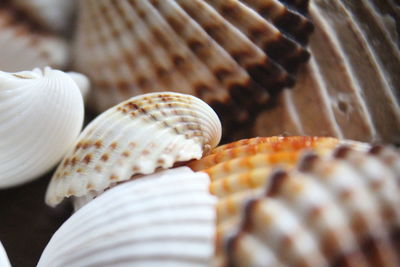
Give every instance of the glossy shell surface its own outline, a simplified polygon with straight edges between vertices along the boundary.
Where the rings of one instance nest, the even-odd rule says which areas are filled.
[[[163,171],[135,180],[126,182],[107,191],[80,209],[67,220],[54,235],[44,251],[37,267],[56,266],[208,266],[213,256],[214,248],[215,220],[215,207],[216,199],[208,192],[209,178],[205,173],[195,173],[185,166],[174,169]]]
[[[206,103],[201,100],[189,95],[169,93],[155,93],[138,96],[119,104],[100,115],[85,128],[75,144],[60,164],[51,181],[46,196],[46,202],[51,205],[59,203],[64,197],[75,196],[83,196],[90,192],[101,192],[105,189],[120,182],[132,179],[135,175],[152,173],[158,168],[170,168],[176,163],[201,158],[204,153],[217,145],[221,137],[221,124],[216,114]]]
[[[69,75],[61,71],[45,68],[44,70],[36,69],[32,71],[27,71],[14,73],[0,72],[0,187],[7,187],[24,183],[37,177],[56,165],[74,143],[78,136],[82,127],[84,112],[83,100],[78,86]]]

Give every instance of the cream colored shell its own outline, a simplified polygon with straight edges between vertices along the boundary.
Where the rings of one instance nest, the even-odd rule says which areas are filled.
[[[57,205],[64,197],[75,196],[83,196],[90,192],[101,192],[105,189],[120,182],[135,178],[134,175],[152,173],[158,168],[170,168],[176,163],[201,158],[204,152],[209,150],[217,145],[221,136],[221,124],[216,114],[207,104],[193,96],[166,92],[168,93],[154,93],[135,97],[112,108],[100,115],[86,127],[75,144],[63,160],[54,175],[49,185],[46,195],[46,202],[51,205]]]
[[[52,168],[64,155],[73,144],[78,136],[83,124],[84,108],[81,94],[77,85],[66,73],[46,67],[44,70],[36,69],[32,71],[28,71],[13,73],[0,72],[0,188],[2,188],[24,183],[37,177]]]
[[[3,267],[11,267],[11,265],[8,258],[5,250],[3,246],[0,241],[0,266]]]
[[[215,217],[215,207],[216,199],[208,192],[209,178],[205,173],[195,173],[185,166],[174,169],[163,171],[135,180],[126,182],[107,191],[83,207],[71,216],[55,233],[41,256],[38,267],[77,266],[209,266],[214,252]]]

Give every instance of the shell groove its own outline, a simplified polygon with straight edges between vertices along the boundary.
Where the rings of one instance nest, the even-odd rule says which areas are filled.
[[[84,112],[83,100],[77,85],[66,73],[48,68],[43,70],[37,69],[30,71],[12,73],[0,72],[0,187],[8,187],[26,182],[35,178],[52,168],[64,155],[77,138],[82,127]]]
[[[44,251],[39,262],[38,267],[53,266],[180,266],[208,266],[214,252],[215,211],[214,206],[217,199],[208,193],[209,177],[203,173],[195,173],[185,166],[175,169],[163,171],[121,184],[105,192],[72,215],[53,236]]]
[[[278,0],[266,1],[249,0],[235,1],[212,0],[174,1],[170,0],[136,1],[86,0],[80,2],[80,13],[74,51],[74,62],[77,69],[90,77],[95,87],[92,97],[92,104],[100,111],[131,96],[161,90],[191,94],[201,98],[214,107],[224,120],[231,121],[245,121],[249,116],[250,111],[262,106],[270,99],[270,94],[277,92],[284,87],[293,85],[294,79],[292,75],[299,65],[308,60],[309,55],[304,45],[312,29],[312,24],[306,16],[296,11],[295,6],[287,6]]]
[[[328,266],[334,264],[354,266],[366,266],[370,263],[379,266],[396,266],[399,262],[400,198],[399,189],[399,173],[396,167],[400,162],[400,153],[392,148],[384,147],[373,147],[368,149],[360,143],[345,142],[330,138],[282,137],[248,139],[219,147],[202,159],[191,163],[195,170],[206,172],[211,177],[210,191],[219,198],[217,206],[217,221],[216,254],[213,262],[221,265],[256,266],[266,262],[272,265]],[[301,146],[301,138],[310,142],[308,146]]]
[[[75,145],[61,162],[49,185],[46,196],[46,202],[51,205],[57,205],[64,197],[75,196],[82,196],[90,192],[101,192],[105,189],[120,182],[128,180],[139,174],[150,174],[158,168],[170,168],[176,163],[200,158],[204,153],[217,145],[221,137],[221,124],[215,112],[203,101],[192,96],[169,92],[167,93],[155,93],[138,96],[125,101],[101,114],[85,128]]]
[[[38,26],[28,19],[21,20],[24,16],[20,14],[18,10],[10,7],[7,0],[0,3],[0,46],[2,49],[0,53],[0,69],[3,71],[16,72],[36,68],[42,68],[49,66],[56,68],[64,68],[68,59],[68,50],[66,42],[60,36],[44,31],[40,31],[40,26]]]
[[[297,84],[290,90],[286,90],[279,96],[275,107],[262,112],[255,121],[252,136],[267,136],[279,134],[284,132],[290,135],[317,135],[332,136],[343,139],[351,139],[366,142],[379,142],[400,144],[400,43],[398,38],[400,31],[400,15],[398,1],[386,0],[381,1],[371,0],[361,0],[357,5],[345,0],[335,0],[329,1],[315,0],[310,2],[309,13],[315,27],[314,33],[310,38],[309,46],[310,52],[313,56],[304,68],[300,69],[297,78]]]

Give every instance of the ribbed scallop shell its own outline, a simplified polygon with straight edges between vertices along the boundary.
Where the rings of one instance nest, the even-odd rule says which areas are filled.
[[[256,120],[251,136],[267,136],[280,134],[295,135],[323,135],[369,142],[383,142],[400,144],[400,6],[398,1],[388,0],[359,0],[355,5],[353,1],[341,0],[312,0],[309,6],[309,13],[315,27],[315,31],[310,38],[309,46],[312,57],[307,65],[298,72],[296,86],[280,95],[276,106],[260,114]]]
[[[51,181],[46,196],[46,202],[51,205],[59,203],[64,197],[75,196],[82,196],[92,191],[99,192],[115,184],[132,178],[138,174],[150,174],[158,168],[168,168],[179,162],[202,158],[203,153],[218,145],[221,135],[221,124],[215,112],[205,103],[201,100],[189,95],[169,93],[154,93],[138,96],[125,101],[101,114],[85,128],[75,145],[62,161]]]
[[[400,250],[398,235],[400,231],[400,173],[394,168],[400,164],[400,153],[390,147],[371,148],[369,153],[358,143],[342,146],[340,141],[330,138],[308,138],[315,142],[301,148],[298,136],[287,138],[264,138],[258,138],[241,141],[214,149],[215,154],[190,164],[198,171],[203,171],[209,174],[212,181],[210,186],[211,192],[219,197],[217,208],[217,228],[215,264],[245,266],[257,266],[261,265],[276,266],[284,265],[297,266],[326,266],[330,265],[367,266],[369,262],[375,266],[395,266],[399,264]],[[218,159],[213,165],[209,157]]]
[[[295,6],[287,6],[280,1],[252,0],[233,1],[213,0],[174,1],[170,0],[137,1],[85,0],[80,2],[80,12],[76,37],[74,57],[75,67],[89,76],[95,85],[92,102],[97,110],[102,110],[133,95],[155,91],[174,91],[191,94],[201,98],[214,107],[225,118],[236,121],[245,121],[248,117],[248,113],[260,104],[264,105],[272,93],[278,91],[284,87],[293,85],[292,73],[300,64],[308,59],[308,53],[303,45],[313,28],[306,16],[296,11]]]
[[[176,169],[168,170],[146,176],[141,179],[127,182],[110,189],[73,214],[60,228],[54,235],[45,249],[37,267],[76,266],[208,266],[212,258],[214,250],[215,212],[214,206],[217,199],[208,193],[209,177],[203,173],[195,173],[185,166]]]
[[[78,136],[83,124],[84,109],[82,97],[77,84],[66,73],[49,68],[42,70],[38,69],[28,71],[13,73],[0,72],[0,188],[7,187],[26,182],[35,178],[52,168],[64,155],[74,143]]]
[[[10,263],[7,256],[6,252],[3,246],[0,241],[0,266],[5,267],[11,267]]]
[[[42,29],[42,27],[24,15],[17,9],[7,1],[0,3],[0,70],[5,71],[13,72],[36,68],[42,68],[48,66],[56,68],[64,68],[68,59],[68,50],[66,42],[61,37]]]

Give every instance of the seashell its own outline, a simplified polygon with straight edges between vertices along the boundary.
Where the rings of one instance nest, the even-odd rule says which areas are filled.
[[[5,250],[1,242],[0,243],[0,266],[5,267],[11,267],[11,265],[8,258]]]
[[[84,129],[74,146],[65,157],[56,171],[49,185],[46,195],[46,202],[53,206],[62,201],[64,197],[75,196],[79,197],[91,192],[100,193],[107,188],[121,182],[135,177],[135,175],[152,173],[158,168],[170,168],[176,163],[201,158],[204,153],[217,145],[221,137],[221,124],[216,114],[207,104],[193,96],[169,92],[167,93],[154,93],[138,96],[125,101],[101,114]]]
[[[70,26],[73,12],[75,8],[76,4],[76,0],[10,0],[4,0],[9,2],[9,4],[33,19],[42,26],[56,32],[63,32],[67,31]]]
[[[400,152],[388,147],[373,147],[368,150],[359,143],[343,142],[333,138],[289,137],[283,138],[273,137],[248,139],[218,147],[203,159],[191,162],[189,166],[200,172],[205,172],[211,177],[210,191],[218,197],[217,210],[216,251],[213,264],[217,265],[242,266],[258,266],[267,264],[273,266],[325,266],[335,264],[353,266],[397,266],[400,262],[398,235],[400,227],[400,215],[399,172],[392,166],[400,166]]]
[[[100,111],[131,96],[154,91],[174,91],[194,95],[201,98],[214,107],[228,126],[231,121],[246,121],[252,111],[268,102],[270,95],[294,83],[293,74],[300,64],[308,60],[309,55],[304,45],[312,29],[312,24],[305,15],[296,11],[293,6],[288,7],[280,1],[259,1],[255,0],[227,1],[220,0],[168,1],[155,0],[151,1],[104,1],[86,0],[80,2],[80,11],[73,55],[75,68],[89,76],[95,86],[91,98],[93,107]]]
[[[84,108],[82,98],[77,85],[67,74],[47,67],[43,70],[37,69],[22,72],[12,73],[0,72],[0,188],[8,187],[24,183],[33,179],[48,171],[60,160],[77,138],[83,124]]]
[[[85,75],[75,72],[68,72],[67,74],[73,79],[78,86],[83,98],[84,99],[86,100],[90,90],[90,83],[89,79]]]
[[[298,72],[296,84],[292,90],[287,90],[278,97],[276,106],[263,112],[256,118],[252,132],[249,136],[267,136],[280,134],[295,135],[321,135],[370,142],[400,143],[400,41],[398,37],[400,22],[399,5],[391,1],[382,1],[362,0],[356,5],[344,0],[335,0],[329,1],[315,0],[310,2],[309,14],[315,26],[315,30],[310,39],[309,48],[313,56],[307,65]]]
[[[49,32],[28,17],[23,15],[18,9],[14,8],[10,1],[5,0],[0,3],[0,46],[2,50],[0,54],[0,70],[12,72],[23,71],[27,69],[42,68],[49,66],[56,68],[63,68],[67,64],[68,56],[68,50],[66,42],[61,37]],[[24,0],[19,2],[28,2]]]
[[[72,215],[57,231],[53,236],[44,251],[38,263],[38,267],[53,266],[187,266],[207,266],[212,259],[214,248],[215,214],[214,206],[217,199],[208,193],[209,177],[203,173],[195,173],[185,166],[175,169],[163,171],[121,184],[105,192]]]

